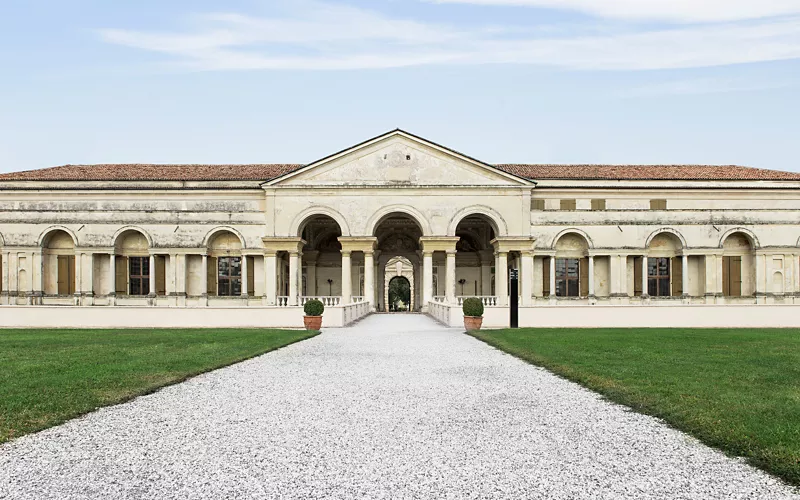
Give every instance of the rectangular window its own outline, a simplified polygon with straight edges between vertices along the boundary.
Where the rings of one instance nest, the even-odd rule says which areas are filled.
[[[671,296],[670,275],[670,258],[648,258],[648,295],[656,297],[666,297]]]
[[[579,284],[580,268],[580,263],[579,259],[572,259],[556,258],[556,297],[578,297],[580,288]]]
[[[592,199],[591,202],[591,210],[595,211],[599,211],[606,210],[606,200],[604,199]]]
[[[531,200],[531,210],[538,211],[543,211],[545,208],[545,200],[539,199],[533,199],[535,200]]]
[[[241,257],[218,257],[218,296],[237,296],[241,295]]]
[[[563,199],[561,200],[560,201],[560,209],[563,210],[576,210],[576,200],[574,199]]]
[[[148,295],[149,291],[150,261],[149,257],[128,257],[129,267],[129,294],[141,296]]]
[[[652,199],[654,200],[650,200],[650,209],[653,210],[666,210],[667,208],[667,200],[663,199]]]

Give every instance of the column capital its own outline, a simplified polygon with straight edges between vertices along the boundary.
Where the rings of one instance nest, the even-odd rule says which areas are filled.
[[[505,237],[497,238],[493,239],[490,243],[496,251],[507,253],[511,251],[526,251],[528,250],[532,251],[536,240],[531,236],[525,236],[515,237],[507,236]]]
[[[377,237],[345,237],[341,236],[337,239],[342,246],[342,250],[351,252],[356,251],[369,252],[374,251],[377,244]]]
[[[421,237],[419,241],[420,241],[423,251],[424,252],[446,251],[450,250],[455,251],[456,245],[460,239],[459,237],[437,236],[432,236],[430,237]]]
[[[262,242],[266,250],[271,251],[285,251],[289,252],[300,253],[307,242],[300,237],[263,237]]]

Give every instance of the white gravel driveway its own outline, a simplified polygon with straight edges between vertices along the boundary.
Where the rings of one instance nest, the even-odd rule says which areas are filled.
[[[609,403],[590,392],[419,315],[370,316],[353,328],[326,331],[320,336],[189,381],[0,446],[0,498],[64,499],[267,498],[659,498],[733,499],[794,498],[792,490],[766,474],[727,457],[654,420]]]

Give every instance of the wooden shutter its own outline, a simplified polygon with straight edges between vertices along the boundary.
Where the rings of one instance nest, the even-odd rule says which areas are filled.
[[[155,258],[155,270],[150,272],[155,272],[155,280],[156,294],[162,296],[166,295],[166,261],[165,256],[157,255]]]
[[[543,260],[543,296],[546,297],[550,296],[550,261],[551,257],[545,257]]]
[[[723,283],[722,290],[724,296],[731,296],[732,289],[731,284],[731,257],[723,257],[723,275],[722,279]]]
[[[561,200],[560,201],[560,209],[563,210],[576,210],[576,200],[574,199],[563,199]]]
[[[218,289],[217,285],[218,273],[218,262],[216,257],[208,257],[207,262],[207,294],[210,296],[216,296]]]
[[[70,279],[69,272],[69,256],[63,255],[59,255],[57,258],[57,293],[60,295],[65,295],[69,294]]]
[[[248,296],[254,296],[254,284],[255,280],[254,257],[250,256],[247,256],[247,284]]]
[[[682,257],[673,257],[670,262],[672,295],[677,297],[682,295],[684,292],[683,276],[682,261]]]
[[[128,257],[122,256],[115,256],[115,293],[123,295],[128,295],[128,271],[129,267],[128,262]]]
[[[635,257],[633,262],[634,268],[634,296],[642,296],[642,257]]]
[[[723,260],[728,262],[723,262],[723,280],[726,273],[729,276],[728,281],[728,286],[724,288],[726,291],[726,295],[737,297],[742,295],[742,256],[736,256],[734,257],[723,257]]]
[[[589,270],[588,257],[585,257],[579,260],[579,293],[581,297],[585,297],[589,295]]]

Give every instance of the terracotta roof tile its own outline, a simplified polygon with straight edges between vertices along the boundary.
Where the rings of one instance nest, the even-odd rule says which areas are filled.
[[[0,181],[237,181],[267,181],[303,167],[301,164],[248,164],[242,165],[164,164],[100,164],[96,165],[67,165],[27,171],[0,174]],[[731,165],[723,166],[693,165],[602,165],[508,164],[497,164],[497,168],[520,177],[536,180],[558,179],[573,180],[789,180],[800,181],[800,173],[770,170]]]
[[[518,164],[499,164],[495,167],[518,176],[534,180],[557,179],[590,180],[754,180],[800,180],[800,173],[762,169],[735,165],[714,166],[710,165],[594,165]]]

